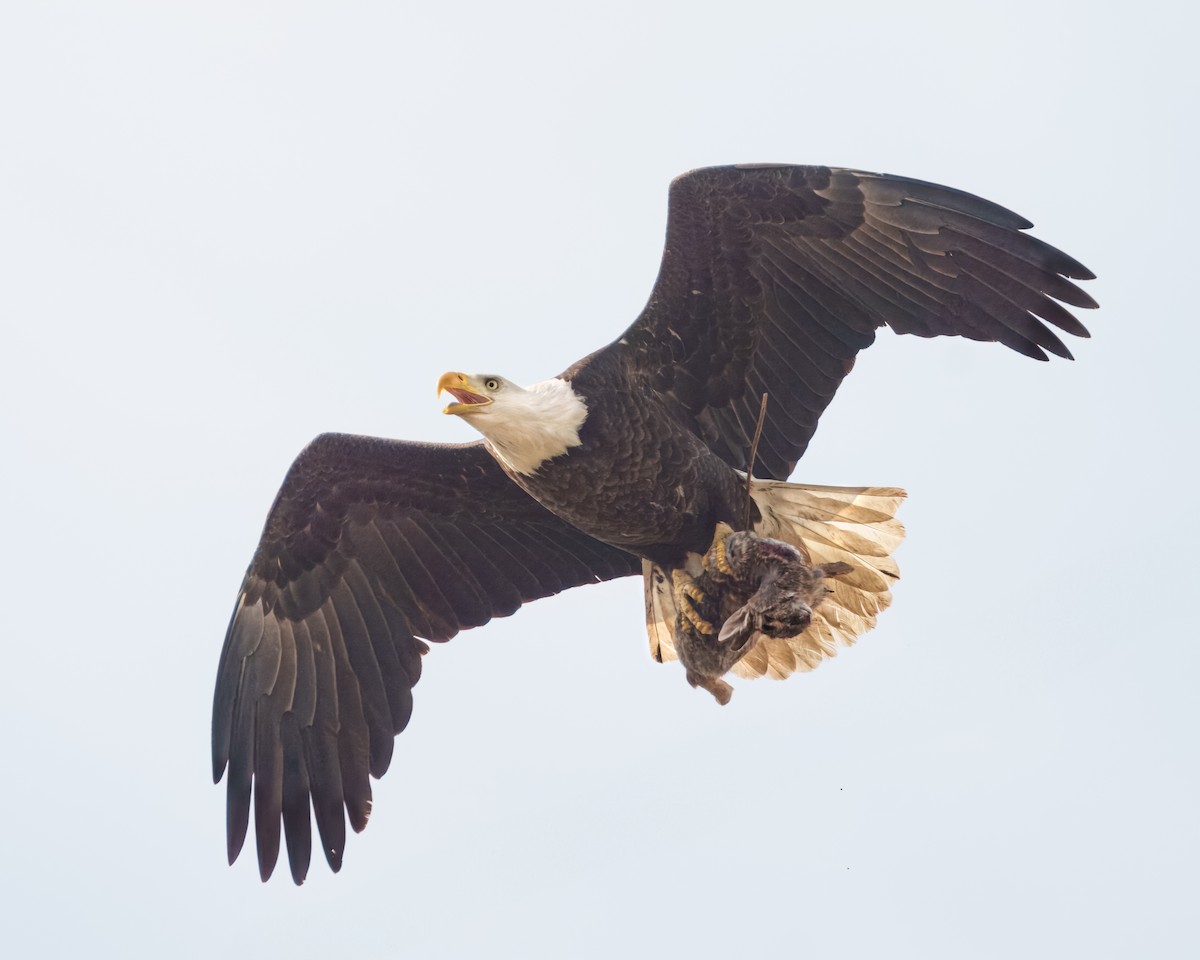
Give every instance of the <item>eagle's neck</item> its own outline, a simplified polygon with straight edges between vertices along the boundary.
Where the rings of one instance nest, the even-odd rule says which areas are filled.
[[[567,381],[556,378],[535,384],[522,390],[506,391],[502,401],[492,405],[485,415],[473,418],[472,422],[484,435],[494,456],[511,471],[523,475],[533,475],[546,460],[560,456],[581,443],[580,430],[587,415],[586,404]]]

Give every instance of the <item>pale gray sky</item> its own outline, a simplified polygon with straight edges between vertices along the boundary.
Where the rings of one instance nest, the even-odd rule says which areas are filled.
[[[1196,478],[1196,69],[1182,3],[643,4],[131,3],[7,5],[0,15],[0,296],[7,608],[0,713],[5,739],[0,817],[7,826],[0,924],[12,955],[541,957],[790,956],[919,958],[1196,956],[1200,786],[1197,773]],[[251,851],[232,870],[224,864],[224,790],[209,783],[209,702],[224,627],[270,501],[292,457],[318,431],[341,430],[415,439],[471,439],[467,426],[441,415],[433,384],[445,369],[497,371],[525,383],[551,375],[616,335],[640,310],[659,264],[668,179],[699,164],[767,160],[848,165],[941,181],[1010,206],[1098,273],[1092,341],[1071,343],[1079,361],[1036,364],[998,346],[883,336],[845,384],[795,477],[813,483],[904,485],[910,492],[895,604],[872,634],[812,675],[742,683],[726,709],[647,656],[640,585],[628,580],[545,600],[433,650],[367,833],[351,839],[340,876],[315,862],[306,886],[259,882]]]

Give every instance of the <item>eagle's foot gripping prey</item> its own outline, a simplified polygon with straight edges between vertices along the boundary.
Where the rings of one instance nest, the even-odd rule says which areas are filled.
[[[733,688],[720,678],[752,649],[760,636],[787,637],[798,635],[810,625],[813,610],[830,590],[822,582],[825,577],[847,574],[854,568],[840,561],[813,568],[799,548],[745,531],[735,532],[726,524],[718,524],[712,545],[703,557],[700,574],[694,578],[681,569],[673,570],[673,585],[678,613],[675,628],[675,645],[690,685],[708,690],[722,705],[729,701]]]

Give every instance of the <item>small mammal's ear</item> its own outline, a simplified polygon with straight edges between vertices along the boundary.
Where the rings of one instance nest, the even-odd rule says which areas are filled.
[[[736,651],[746,644],[755,630],[747,604],[737,610],[726,620],[718,635],[718,643],[727,644]]]

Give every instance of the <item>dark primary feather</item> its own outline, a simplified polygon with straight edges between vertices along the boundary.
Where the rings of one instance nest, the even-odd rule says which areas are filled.
[[[729,464],[743,470],[764,391],[770,398],[755,474],[786,480],[814,434],[817,422],[861,349],[870,346],[880,326],[925,337],[951,335],[1001,343],[1025,355],[1044,360],[1049,352],[1069,359],[1070,353],[1047,323],[1078,337],[1088,332],[1059,302],[1090,309],[1096,302],[1066,278],[1089,279],[1094,275],[1076,260],[1024,232],[1032,224],[1003,207],[961,191],[913,179],[826,167],[754,165],[696,169],[671,184],[666,244],[660,272],[645,311],[610,350],[626,351],[629,376],[674,401],[692,428]]]
[[[371,804],[370,775],[381,776],[389,765],[394,737],[408,722],[426,640],[444,641],[460,631],[512,613],[523,603],[573,586],[641,572],[639,559],[586,536],[548,512],[507,478],[481,444],[431,445],[343,435],[321,435],[300,454],[283,483],[244,581],[222,651],[213,705],[213,780],[227,771],[227,837],[230,862],[240,853],[248,828],[252,797],[260,872],[266,880],[277,862],[282,821],[293,879],[303,881],[311,855],[310,800],[322,847],[333,870],[340,868],[347,816],[355,831],[365,827]]]

